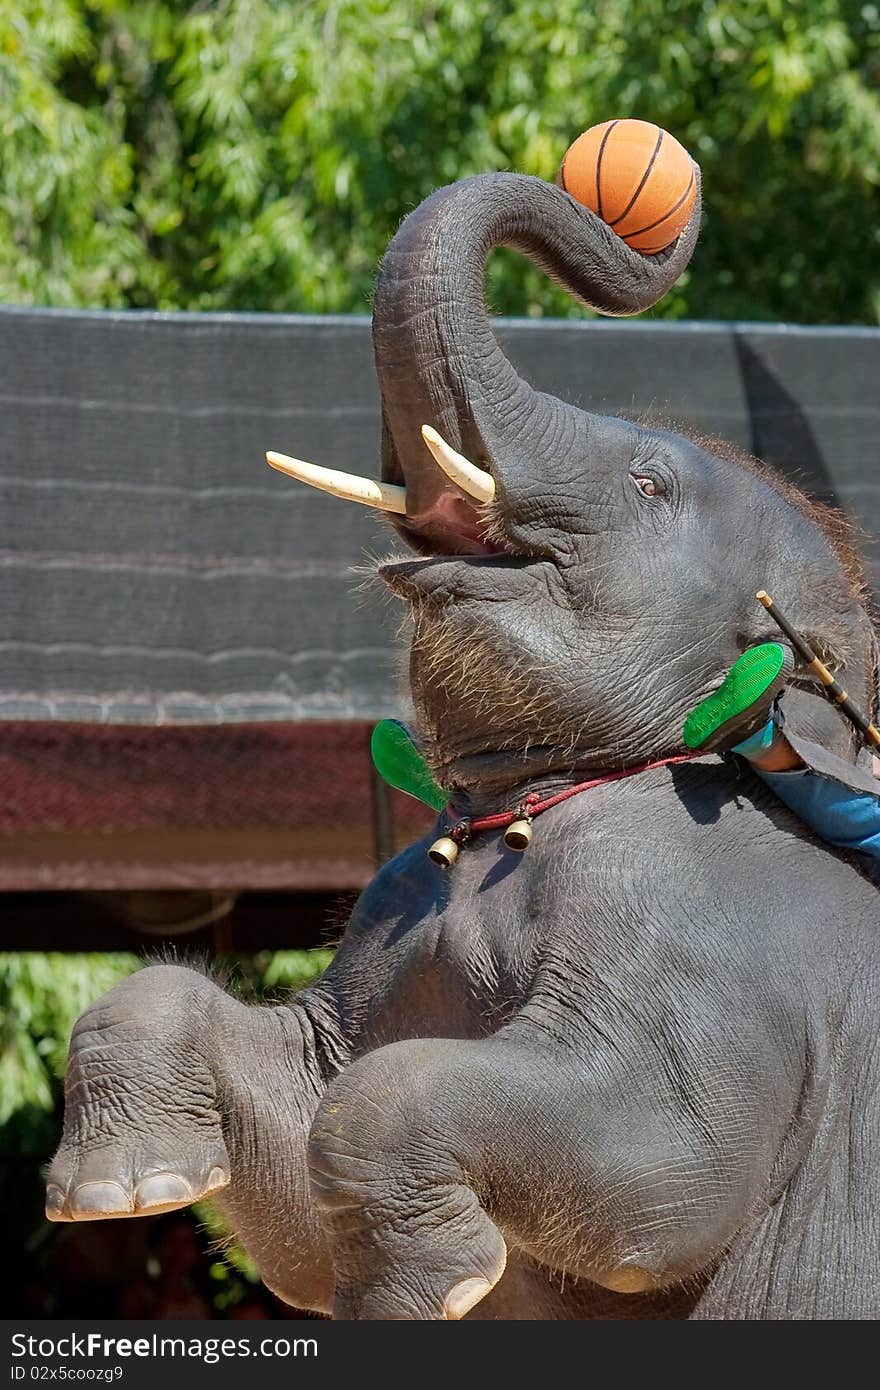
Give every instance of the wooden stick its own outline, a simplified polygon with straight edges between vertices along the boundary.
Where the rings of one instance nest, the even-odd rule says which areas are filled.
[[[828,699],[836,704],[860,733],[867,744],[880,748],[880,731],[861,711],[825,664],[820,660],[810,646],[775,605],[769,594],[763,590],[759,590],[756,597],[819,681]]]

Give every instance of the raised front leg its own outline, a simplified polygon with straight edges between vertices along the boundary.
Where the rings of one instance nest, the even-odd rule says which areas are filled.
[[[727,1079],[718,1074],[718,1129],[714,1129],[710,1103],[701,1115],[682,1093],[643,1085],[600,1041],[588,1057],[505,1030],[481,1042],[412,1040],[381,1048],[347,1068],[328,1089],[313,1124],[309,1150],[313,1190],[332,1248],[336,1274],[335,1318],[457,1319],[474,1307],[501,1279],[509,1244],[549,1269],[634,1297],[633,1317],[644,1316],[637,1297],[679,1287],[708,1269],[767,1191],[773,1156],[758,1123],[738,1122],[735,1133],[723,1132]]]
[[[82,1015],[73,1034],[66,1082],[64,1136],[47,1177],[47,1217],[56,1221],[154,1215],[212,1195],[256,1263],[265,1282],[285,1300],[322,1311],[330,1306],[333,1282],[329,1253],[310,1198],[305,1151],[308,1131],[324,1085],[313,1025],[305,1008],[247,1009],[197,972],[174,966],[153,966],[123,981]]]

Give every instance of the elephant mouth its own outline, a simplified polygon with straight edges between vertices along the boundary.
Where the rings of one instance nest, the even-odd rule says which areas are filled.
[[[415,553],[426,558],[468,558],[504,555],[527,558],[506,539],[498,514],[495,479],[488,470],[476,466],[450,446],[431,426],[422,426],[422,440],[440,471],[428,505],[417,508],[405,484],[375,480],[322,467],[272,451],[266,453],[266,461],[276,470],[343,499],[370,506],[387,513],[401,536]],[[398,563],[391,560],[381,567],[380,573],[389,580]],[[398,564],[403,567],[413,563],[405,559]]]
[[[419,554],[449,556],[488,555],[503,552],[506,547],[492,536],[492,519],[487,510],[476,506],[450,486],[444,486],[428,507],[408,515],[397,524],[397,530],[408,545]]]

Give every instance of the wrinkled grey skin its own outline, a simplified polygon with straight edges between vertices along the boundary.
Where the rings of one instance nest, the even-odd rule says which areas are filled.
[[[64,1138],[49,1177],[48,1210],[58,1220],[164,1209],[230,1181],[216,1199],[271,1287],[292,1303],[351,1319],[530,1318],[866,1319],[878,1316],[880,1277],[876,1175],[880,1154],[877,893],[855,867],[817,842],[754,778],[713,757],[638,775],[571,798],[535,821],[532,847],[517,856],[493,832],[476,837],[447,876],[425,859],[430,836],[386,865],[361,897],[334,963],[319,983],[278,1009],[248,1009],[192,970],[154,965],[116,987],[81,1018],[72,1041]],[[483,262],[494,243],[518,245],[582,298],[612,313],[634,312],[659,298],[689,259],[699,214],[672,251],[641,258],[556,187],[503,174],[441,189],[404,222],[386,257],[375,303],[375,347],[384,408],[383,476],[408,485],[409,517],[397,526],[418,557],[386,564],[381,576],[413,609],[412,684],[425,751],[459,809],[477,813],[514,807],[522,793],[680,752],[683,717],[749,642],[774,635],[753,594],[762,585],[845,673],[851,695],[874,705],[874,633],[837,553],[806,510],[763,476],[671,432],[595,416],[535,392],[518,378],[493,339],[482,303]],[[418,438],[425,421],[497,478],[487,546],[485,520],[445,482]],[[804,688],[786,694],[789,722],[853,761],[853,743],[834,710]]]

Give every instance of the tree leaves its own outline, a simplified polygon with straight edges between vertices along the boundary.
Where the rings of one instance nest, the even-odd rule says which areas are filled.
[[[551,179],[569,142],[585,127],[613,115],[639,115],[669,128],[703,165],[706,216],[702,245],[688,275],[654,314],[876,323],[880,288],[877,251],[880,220],[880,7],[852,0],[606,0],[589,7],[573,0],[267,0],[0,0],[0,298],[16,302],[199,309],[366,312],[378,262],[401,217],[438,185],[476,172],[510,167]],[[489,266],[488,291],[494,309],[510,314],[583,313],[521,257],[497,256]]]
[[[52,1112],[60,1096],[60,1081],[64,1073],[70,1035],[77,1017],[102,994],[141,965],[136,956],[124,953],[94,953],[76,956],[60,953],[0,953],[0,1131],[2,1148],[38,1152],[55,1137],[56,1122]]]
[[[145,963],[134,954],[119,952],[78,954],[25,952],[0,954],[0,1149],[39,1152],[55,1144],[60,1120],[53,1112],[59,1104],[70,1036],[77,1018],[98,998]],[[328,967],[334,953],[326,948],[307,951],[264,952],[237,960],[235,978],[238,997],[254,1002],[307,987]]]

